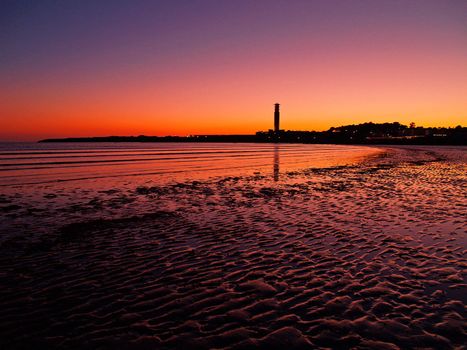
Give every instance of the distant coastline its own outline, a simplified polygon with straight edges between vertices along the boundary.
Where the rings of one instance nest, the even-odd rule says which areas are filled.
[[[264,143],[310,143],[333,144],[373,144],[428,145],[467,145],[467,128],[460,126],[453,128],[431,128],[408,126],[396,122],[383,124],[370,123],[333,127],[326,131],[321,132],[313,131],[301,131],[279,130],[260,131],[251,135],[206,135],[174,136],[120,136],[86,137],[52,138],[40,140],[39,143],[76,142],[228,142],[237,143],[241,142]]]

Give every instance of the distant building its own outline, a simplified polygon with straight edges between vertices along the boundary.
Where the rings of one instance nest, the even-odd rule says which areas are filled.
[[[279,110],[280,104],[278,103],[275,104],[274,117],[274,132],[277,133],[279,132],[280,128],[280,112]]]

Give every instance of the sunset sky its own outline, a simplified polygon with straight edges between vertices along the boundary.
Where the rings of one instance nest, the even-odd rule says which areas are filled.
[[[0,2],[0,140],[35,140],[48,137],[120,135],[167,135],[252,133],[272,128],[273,103],[281,102],[282,128],[297,130],[323,130],[333,126],[371,121],[376,122],[397,121],[426,126],[454,126],[467,124],[467,0],[303,0],[203,0],[65,1],[5,0]]]

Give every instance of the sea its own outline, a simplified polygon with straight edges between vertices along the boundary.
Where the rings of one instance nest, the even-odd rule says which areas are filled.
[[[313,167],[328,167],[356,162],[378,151],[377,149],[363,146],[303,144],[264,144],[242,143],[0,143],[0,188],[5,187],[67,182],[80,186],[85,182],[91,182],[96,186],[105,186],[110,183],[127,182],[138,182],[150,180],[161,184],[172,181],[184,181],[226,176],[241,176],[251,174],[269,175],[277,180],[281,173]]]
[[[287,174],[310,168],[320,168],[352,164],[379,153],[379,149],[362,146],[286,144],[221,143],[0,143],[0,243],[18,232],[36,237],[51,232],[55,228],[74,222],[93,219],[130,217],[163,209],[172,211],[177,210],[176,201],[166,201],[163,208],[156,195],[173,185],[180,190],[176,198],[191,201],[190,189],[198,183],[216,183],[230,178],[243,179],[250,177],[278,185],[287,181]],[[232,187],[231,193],[245,190]]]

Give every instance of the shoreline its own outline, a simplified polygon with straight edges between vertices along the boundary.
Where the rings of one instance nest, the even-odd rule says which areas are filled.
[[[133,348],[150,347],[169,349],[188,347],[235,349],[278,346],[287,340],[289,348],[411,348],[418,347],[457,348],[466,342],[466,251],[465,188],[466,155],[457,147],[384,147],[385,151],[358,164],[284,172],[276,183],[270,175],[232,176],[212,180],[175,183],[165,186],[143,185],[124,195],[118,192],[101,195],[102,199],[93,210],[101,210],[126,201],[138,209],[137,215],[124,215],[71,222],[37,236],[17,237],[0,245],[4,291],[0,291],[2,338],[0,344],[12,348],[28,345],[75,348],[104,346]],[[70,209],[86,215],[85,207]]]

